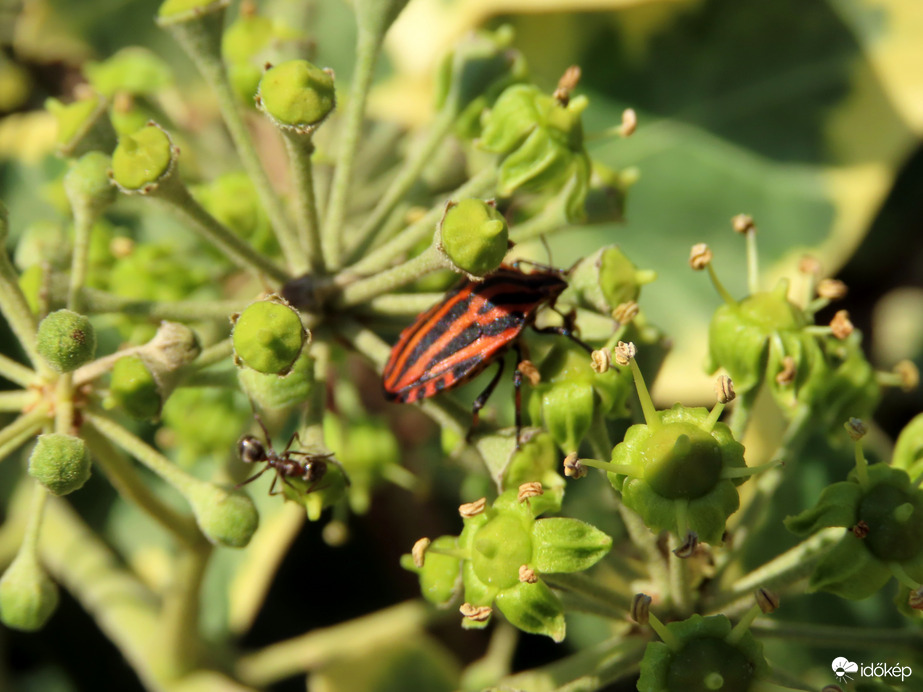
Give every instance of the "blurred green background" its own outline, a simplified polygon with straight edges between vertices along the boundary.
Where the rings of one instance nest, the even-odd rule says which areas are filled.
[[[433,72],[450,44],[471,28],[511,23],[537,83],[551,90],[568,64],[582,66],[581,91],[591,98],[584,120],[590,137],[617,124],[627,106],[638,111],[639,127],[630,139],[598,137],[589,143],[592,155],[615,169],[638,168],[639,180],[630,191],[624,223],[573,230],[551,239],[553,262],[563,267],[605,243],[619,243],[638,266],[655,270],[660,278],[643,292],[642,307],[673,339],[673,351],[653,391],[660,405],[706,403],[712,398],[710,379],[702,370],[707,322],[719,299],[704,276],[687,269],[689,246],[706,241],[714,249],[716,270],[734,295],[746,292],[744,243],[730,229],[730,217],[744,211],[757,219],[763,287],[786,275],[798,286],[797,262],[805,252],[819,257],[826,275],[842,278],[851,288],[844,306],[863,333],[872,363],[884,370],[906,357],[923,364],[923,2],[914,0],[412,0],[387,40],[371,114],[409,127],[425,123],[432,114]],[[145,45],[171,65],[179,88],[165,90],[163,99],[181,102],[190,123],[212,120],[215,110],[185,55],[152,21],[158,1],[2,0],[0,12],[0,197],[10,209],[13,236],[36,224],[60,218],[54,181],[65,167],[53,154],[54,125],[41,106],[49,95],[67,102],[81,81],[81,66],[130,45]],[[315,526],[301,533],[246,644],[265,643],[415,596],[414,582],[398,570],[397,557],[406,545],[387,535],[387,513],[406,511],[399,498],[383,497],[367,518],[352,522],[353,542],[335,550],[322,543]],[[76,603],[67,599],[44,632],[27,636],[0,629],[0,646],[6,653],[6,679],[22,689],[94,689],[104,668],[107,689],[136,689],[139,683]],[[305,20],[315,63],[335,68],[338,79],[349,81],[355,30],[349,6],[340,0],[258,2],[261,14]],[[324,590],[356,580],[342,565],[369,559],[372,550],[380,584],[356,602],[332,604]],[[892,435],[923,407],[920,393],[890,392],[877,420]],[[219,171],[228,151],[206,149],[211,141],[207,128],[195,146],[197,172],[204,180]],[[442,639],[469,659],[484,648],[483,636],[446,627]],[[563,653],[560,647],[530,638],[519,662],[528,666]],[[879,624],[873,604],[860,604],[855,612]],[[106,508],[84,506],[81,512],[102,522]],[[836,608],[838,602],[819,597],[820,607]],[[89,641],[97,654],[84,655]],[[293,682],[277,689],[301,689]]]

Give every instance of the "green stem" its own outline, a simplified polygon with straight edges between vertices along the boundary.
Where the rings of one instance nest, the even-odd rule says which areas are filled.
[[[24,388],[31,386],[35,382],[37,375],[33,370],[0,353],[0,376]]]
[[[658,543],[658,536],[645,525],[639,515],[619,501],[617,506],[620,517],[632,542],[644,555],[646,568],[659,593],[668,594],[670,590],[670,578],[668,565],[660,550]]]
[[[191,369],[176,386],[192,388],[211,387],[230,389],[236,389],[239,385],[236,369],[211,370]]]
[[[93,425],[83,425],[81,434],[91,448],[94,459],[121,497],[145,512],[179,541],[188,546],[197,545],[201,540],[201,536],[192,517],[178,512],[164,502],[151,491],[149,484],[142,479],[129,460],[122,455]]]
[[[340,267],[341,258],[341,242],[347,202],[354,164],[364,117],[367,98],[383,36],[360,28],[357,39],[355,65],[349,98],[344,112],[334,175],[321,236],[325,265],[332,268]]]
[[[750,295],[754,295],[760,291],[759,276],[758,249],[755,229],[751,229],[746,234],[747,273],[748,289]]]
[[[126,348],[95,360],[79,368],[73,373],[75,386],[79,387],[104,375],[110,371],[114,365],[120,358],[131,355],[135,355],[142,351],[144,347],[143,345]]]
[[[321,668],[350,656],[357,651],[370,651],[381,645],[407,640],[421,633],[430,621],[444,616],[445,611],[440,612],[419,601],[409,601],[333,626],[315,630],[303,635],[271,645],[257,652],[243,655],[237,659],[235,668],[239,678],[247,684],[262,687],[287,677]]]
[[[439,205],[434,207],[416,222],[407,227],[396,236],[369,253],[363,258],[343,271],[345,275],[371,275],[391,265],[396,258],[406,253],[423,240],[433,235],[436,226],[444,213],[444,205]],[[451,201],[471,197],[479,197],[493,190],[497,174],[495,168],[488,166],[448,196]]]
[[[31,390],[15,390],[13,391],[0,391],[0,411],[7,412],[17,412],[21,411],[26,407],[36,402],[37,398],[36,392]]]
[[[208,347],[204,348],[193,363],[193,366],[199,369],[204,369],[214,364],[222,362],[230,358],[233,353],[233,343],[229,337]]]
[[[399,293],[380,295],[371,298],[361,306],[362,313],[386,317],[414,317],[443,299],[445,293]]]
[[[168,207],[205,240],[222,252],[232,262],[241,268],[281,283],[286,282],[290,277],[288,273],[259,252],[221,223],[196,201],[184,184],[174,175],[163,180],[150,195]],[[292,262],[302,264],[303,253],[297,245],[291,250],[281,243],[284,254]]]
[[[54,411],[54,424],[55,432],[63,434],[72,434],[74,426],[74,396],[73,373],[64,373],[59,376],[56,385]]]
[[[685,540],[685,536],[681,537],[676,536],[671,533],[669,537],[669,547],[670,551],[668,555],[670,586],[670,598],[676,612],[680,617],[685,617],[693,612],[693,597],[690,576],[690,567],[689,560],[677,557],[673,551],[679,548]]]
[[[733,403],[728,424],[735,439],[739,441],[743,439],[755,402],[760,387],[757,387],[737,396]]]
[[[197,67],[206,82],[215,94],[219,109],[247,175],[253,183],[267,214],[283,254],[287,258],[291,272],[296,275],[305,272],[307,264],[296,234],[286,215],[285,210],[263,167],[241,113],[217,45],[209,44],[203,41],[189,40],[190,32],[183,32],[177,24],[174,34]],[[272,277],[281,282],[285,281],[284,275]]]
[[[560,230],[568,225],[564,209],[564,203],[555,199],[537,215],[511,228],[509,236],[514,243],[521,243]]]
[[[38,561],[38,544],[47,500],[49,494],[45,487],[35,481],[33,492],[22,543],[20,549],[20,554],[25,555],[34,561]]]
[[[419,177],[423,169],[431,160],[438,147],[444,140],[455,120],[456,110],[450,103],[437,114],[435,121],[431,124],[425,140],[412,155],[406,158],[400,170],[358,231],[356,245],[350,255],[353,262],[362,257],[375,240],[383,225],[398,204],[405,196]]]
[[[720,592],[708,601],[707,610],[711,612],[726,612],[728,607],[741,601],[750,601],[753,592],[760,587],[782,593],[791,589],[793,585],[809,576],[830,546],[842,537],[843,529],[835,527],[821,531],[744,576],[732,585],[728,590]],[[749,607],[749,602],[744,604]]]
[[[164,591],[161,617],[159,642],[163,649],[164,666],[169,669],[168,677],[179,677],[191,670],[198,655],[200,603],[200,592],[212,547],[202,539],[197,545],[184,547],[174,559],[172,581]]]
[[[582,573],[572,573],[570,574],[542,574],[540,578],[553,588],[580,596],[581,598],[595,604],[597,614],[621,621],[631,609],[632,599],[624,594],[602,584],[597,580]]]
[[[789,643],[804,642],[815,646],[840,650],[845,649],[865,653],[874,647],[892,654],[895,647],[907,648],[912,652],[923,650],[923,631],[916,629],[859,628],[840,625],[824,625],[781,621],[767,619],[753,625],[751,631],[757,638],[770,637],[782,639]]]
[[[165,320],[181,322],[199,322],[208,320],[219,321],[227,320],[230,315],[241,310],[243,306],[242,301],[228,300],[204,301],[182,301],[166,302],[130,299],[100,290],[84,287],[79,291],[84,307],[88,314],[114,313],[123,315],[145,317],[155,320]]]
[[[84,198],[71,199],[74,218],[74,243],[72,251],[70,276],[66,307],[75,312],[82,313],[84,308],[81,296],[81,290],[85,283],[88,270],[88,258],[91,230],[99,215],[99,211]]]
[[[0,462],[38,432],[49,421],[49,414],[46,407],[41,406],[25,414],[22,414],[11,423],[0,430]]]
[[[343,288],[339,301],[341,305],[350,306],[361,304],[372,298],[392,291],[434,271],[448,267],[446,261],[438,250],[431,245],[424,252],[402,264],[347,285]]]
[[[292,181],[295,193],[296,226],[299,236],[299,242],[305,257],[305,263],[312,273],[322,273],[325,267],[320,235],[319,218],[316,199],[312,162],[311,158],[314,148],[311,135],[283,130],[282,132],[288,155]]]
[[[36,335],[38,323],[35,316],[31,311],[24,295],[18,283],[18,277],[7,252],[0,247],[0,310],[30,361],[39,374],[46,377],[52,376],[51,370],[45,361],[38,353],[36,343]]]

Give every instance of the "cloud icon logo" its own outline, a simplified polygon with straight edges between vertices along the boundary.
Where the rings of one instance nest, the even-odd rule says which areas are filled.
[[[858,664],[850,661],[844,657],[839,657],[834,659],[831,665],[833,671],[836,677],[840,680],[847,679],[851,679],[847,673],[854,673],[858,671]]]

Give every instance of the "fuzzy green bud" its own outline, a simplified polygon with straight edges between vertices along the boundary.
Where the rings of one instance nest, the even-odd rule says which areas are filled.
[[[58,152],[65,156],[79,156],[91,150],[110,151],[115,139],[115,134],[107,113],[108,105],[107,100],[99,95],[93,95],[66,105],[53,98],[46,99],[45,107],[56,119],[58,128],[57,141]]]
[[[482,277],[499,267],[509,247],[509,230],[505,220],[492,202],[486,202],[476,199],[466,199],[456,203],[449,203],[439,226],[438,237],[439,247],[453,265],[471,276]]]
[[[151,419],[159,416],[163,400],[153,375],[143,359],[136,355],[128,355],[119,359],[112,368],[110,390],[106,403],[107,407],[121,409],[136,419]]]
[[[260,81],[257,99],[263,110],[279,125],[303,131],[314,130],[333,110],[336,104],[334,82],[331,72],[319,68],[305,60],[291,60],[272,67],[265,73]]]
[[[0,579],[0,622],[13,629],[25,631],[35,631],[41,629],[56,609],[59,600],[57,587],[37,562],[33,554],[26,552],[20,552]]]
[[[108,176],[108,172],[111,162],[111,158],[102,152],[91,151],[75,161],[64,178],[65,190],[73,210],[83,209],[95,216],[102,212],[116,198],[117,190],[112,185]]]
[[[639,270],[625,255],[619,247],[613,245],[601,249],[580,261],[571,272],[568,283],[584,304],[604,314],[608,314],[619,305],[632,301],[638,302],[642,286],[654,280],[657,275],[651,270]]]
[[[70,372],[93,359],[96,349],[96,335],[91,323],[87,317],[66,309],[62,309],[48,315],[39,325],[37,335],[37,350],[58,373]]]
[[[286,303],[279,300],[267,300],[251,303],[234,321],[232,339],[236,356],[244,365],[264,374],[286,374],[300,354],[308,336],[297,312]]]
[[[133,94],[145,94],[157,91],[171,85],[173,81],[170,68],[162,59],[148,49],[138,46],[130,46],[120,50],[102,62],[87,62],[83,68],[84,73],[95,90],[107,97],[111,98],[118,92],[127,92]]]
[[[81,488],[90,477],[91,469],[90,457],[86,444],[81,438],[61,433],[40,434],[29,459],[28,472],[51,493],[58,496],[65,495]]]
[[[132,134],[121,137],[112,157],[112,178],[124,192],[145,191],[156,185],[173,170],[176,156],[176,151],[169,137],[163,129],[156,125],[150,124]]]
[[[191,506],[198,525],[210,542],[222,546],[239,548],[247,545],[259,525],[259,517],[252,500],[245,493],[228,491],[214,484],[194,481],[185,489],[185,495]]]

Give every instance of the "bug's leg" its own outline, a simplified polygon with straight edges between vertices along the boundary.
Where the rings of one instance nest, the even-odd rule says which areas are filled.
[[[264,468],[252,476],[234,486],[238,489],[247,484],[257,479],[267,471],[270,467],[267,463]]]
[[[523,355],[520,343],[516,342],[513,346],[514,352],[516,356],[516,364],[513,377],[514,393],[515,427],[516,431],[515,447],[518,451],[520,447],[522,424],[522,394],[521,390],[522,380],[522,373],[520,369],[520,365],[523,360]]]
[[[568,338],[589,353],[593,352],[592,348],[573,333],[575,329],[574,318],[574,313],[564,314],[552,306],[549,307],[564,318],[564,324],[560,326],[551,326],[539,328],[532,326],[536,332],[546,334],[557,334]]]
[[[479,412],[484,406],[497,385],[504,370],[504,358],[498,360],[498,368],[495,374],[483,392],[477,398],[474,402],[472,408],[472,423],[466,436],[466,442],[470,442],[473,433],[479,421]]]

